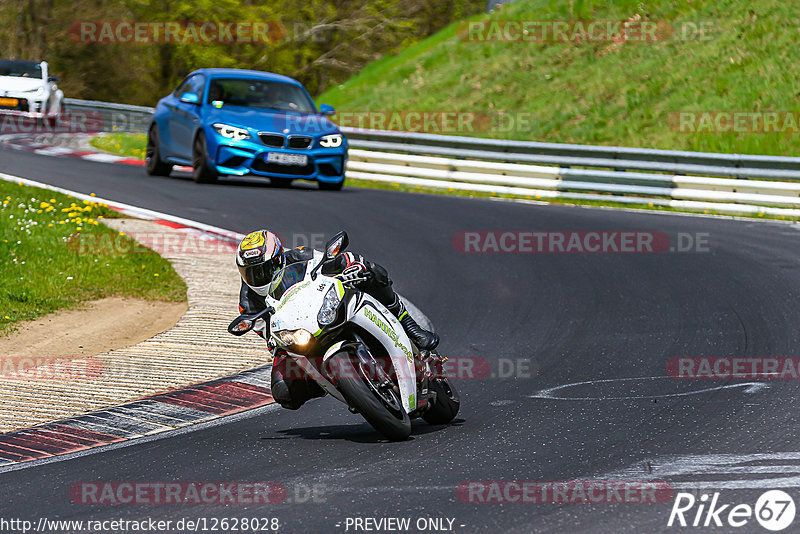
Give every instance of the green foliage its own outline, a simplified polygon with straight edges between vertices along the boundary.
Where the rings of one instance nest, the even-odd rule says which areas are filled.
[[[520,0],[489,16],[479,15],[471,20],[630,20],[636,18],[663,23],[677,32],[660,42],[469,42],[462,37],[463,25],[453,24],[428,39],[366,66],[361,73],[317,98],[337,107],[337,111],[400,110],[450,111],[528,116],[531,120],[511,128],[495,128],[490,131],[456,132],[465,135],[541,141],[648,147],[722,152],[797,155],[800,144],[798,133],[684,133],[670,122],[671,113],[682,111],[788,111],[800,109],[800,34],[790,21],[797,21],[800,9],[796,3],[773,0],[722,0],[715,2],[660,0],[603,2],[596,0],[557,2],[550,0]],[[704,35],[691,33],[702,22],[709,31]],[[681,29],[687,30],[687,39],[678,39]]]
[[[146,134],[142,133],[104,133],[91,138],[90,144],[94,147],[104,151],[123,156],[138,158],[144,160],[146,155]]]
[[[0,26],[0,57],[47,60],[61,79],[60,85],[67,96],[144,105],[151,105],[173,89],[188,72],[201,67],[246,68],[276,72],[298,78],[313,95],[356,74],[368,62],[417,42],[455,20],[479,12],[484,5],[483,0],[337,0],[310,0],[300,3],[290,0],[259,3],[246,0],[92,0],[77,2],[67,0],[7,0],[0,3],[0,20],[8,22]],[[85,21],[106,22],[258,22],[271,21],[276,31],[269,33],[271,42],[109,43],[85,43],[81,38],[78,24]]]

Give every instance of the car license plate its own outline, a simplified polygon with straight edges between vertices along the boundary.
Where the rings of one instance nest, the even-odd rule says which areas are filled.
[[[7,107],[17,107],[19,102],[19,100],[15,98],[0,98],[0,106]]]
[[[267,162],[285,165],[289,165],[306,166],[309,158],[305,155],[269,152],[267,156]]]

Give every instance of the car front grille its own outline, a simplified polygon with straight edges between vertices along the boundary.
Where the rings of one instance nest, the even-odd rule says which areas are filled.
[[[306,136],[290,136],[288,140],[288,144],[289,148],[296,149],[308,149],[311,145],[312,141],[312,137]]]
[[[270,147],[277,148],[281,148],[284,146],[285,140],[284,136],[280,134],[263,133],[259,133],[259,138],[263,144]]]
[[[310,161],[306,166],[284,165],[266,162],[265,160],[258,158],[252,162],[252,169],[259,172],[275,174],[301,176],[308,176],[314,174],[315,170],[314,164]]]

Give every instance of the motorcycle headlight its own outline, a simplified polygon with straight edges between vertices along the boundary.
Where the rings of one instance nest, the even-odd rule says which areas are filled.
[[[282,330],[275,333],[276,337],[286,346],[295,346],[299,348],[302,348],[309,344],[309,343],[313,337],[311,333],[304,329],[299,329],[297,330]]]
[[[320,146],[327,148],[335,148],[341,146],[344,137],[340,134],[332,134],[321,137],[320,142]]]
[[[213,125],[213,127],[218,133],[224,137],[235,140],[242,140],[247,139],[251,137],[249,133],[246,129],[220,123],[218,123]]]
[[[337,287],[333,284],[323,299],[323,303],[318,313],[317,319],[320,326],[325,326],[330,324],[335,320],[338,307],[341,301],[337,291]]]

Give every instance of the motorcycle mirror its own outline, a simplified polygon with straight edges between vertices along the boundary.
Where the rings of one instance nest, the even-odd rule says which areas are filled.
[[[349,243],[349,239],[347,234],[345,231],[341,231],[331,238],[326,245],[326,259],[331,260],[346,249]]]
[[[243,335],[253,329],[255,321],[239,317],[228,326],[228,332],[234,335],[239,336]]]
[[[240,336],[245,334],[253,329],[257,320],[265,317],[275,312],[273,307],[270,306],[255,315],[241,315],[234,320],[228,327],[228,332],[233,335]]]

